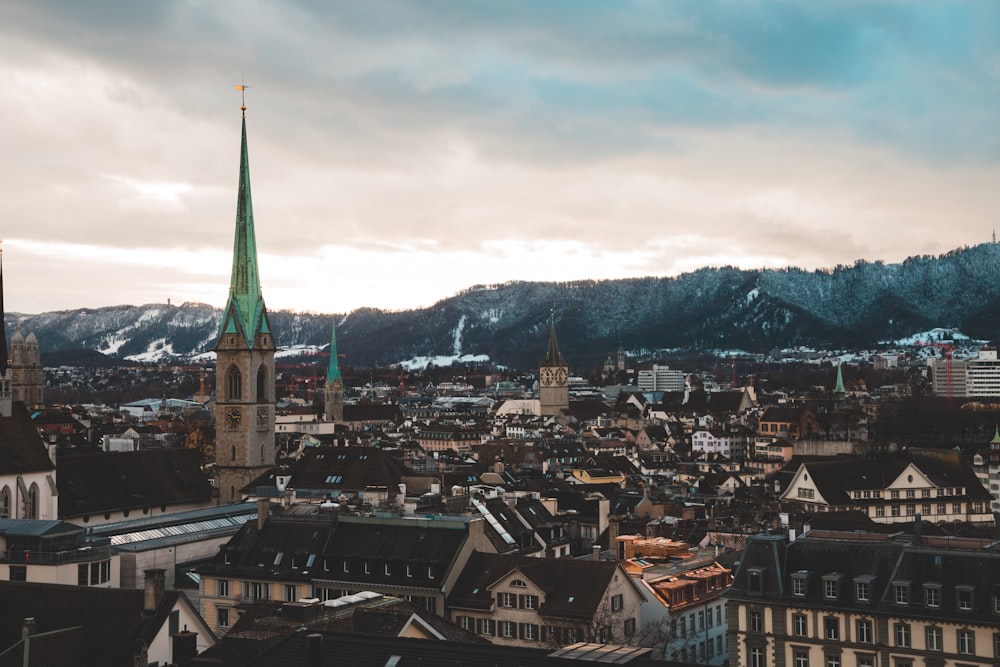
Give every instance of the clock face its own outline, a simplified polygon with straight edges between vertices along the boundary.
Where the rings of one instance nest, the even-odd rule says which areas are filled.
[[[544,386],[550,386],[553,381],[553,372],[551,368],[545,367],[540,370],[540,383]]]
[[[555,373],[555,380],[558,385],[562,385],[566,384],[568,378],[566,368],[558,368]]]
[[[268,421],[268,413],[267,408],[263,407],[258,407],[256,417],[258,426],[263,426],[267,425]]]
[[[236,427],[240,425],[242,418],[241,412],[239,408],[233,407],[228,410],[226,414],[226,421],[229,427]]]

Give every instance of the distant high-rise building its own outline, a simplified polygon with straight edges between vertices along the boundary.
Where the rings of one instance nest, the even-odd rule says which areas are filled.
[[[275,346],[261,289],[258,269],[250,184],[246,131],[245,110],[243,106],[240,169],[234,249],[230,289],[216,346],[216,468],[215,479],[220,504],[241,500],[239,490],[275,463],[275,379],[274,362]]]
[[[641,391],[683,391],[685,388],[685,376],[682,371],[670,369],[669,366],[653,365],[652,370],[638,370],[637,382],[638,386]]]
[[[568,372],[568,367],[559,350],[553,319],[550,324],[550,332],[548,348],[545,358],[540,365],[539,376],[539,389],[540,415],[545,416],[557,415],[569,407]]]
[[[978,359],[935,359],[929,360],[932,376],[932,389],[935,395],[944,396],[949,394],[949,382],[951,396],[956,398],[991,397],[1000,397],[1000,362],[996,349],[983,347],[979,352]]]

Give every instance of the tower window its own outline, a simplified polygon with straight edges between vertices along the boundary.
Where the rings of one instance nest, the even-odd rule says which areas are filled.
[[[267,372],[265,367],[261,365],[257,374],[257,391],[256,398],[257,402],[264,402],[268,400],[269,395],[267,391]]]
[[[227,397],[229,401],[242,400],[242,377],[238,368],[234,366],[231,366],[227,373]]]

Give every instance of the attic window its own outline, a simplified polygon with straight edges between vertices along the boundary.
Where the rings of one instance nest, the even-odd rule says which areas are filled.
[[[283,552],[277,552],[273,564],[276,566],[280,564],[283,558]]]
[[[763,593],[763,583],[765,570],[762,568],[748,568],[747,583],[748,591],[752,593]]]
[[[510,586],[514,588],[526,588],[527,586],[524,581],[519,579],[511,580]]]

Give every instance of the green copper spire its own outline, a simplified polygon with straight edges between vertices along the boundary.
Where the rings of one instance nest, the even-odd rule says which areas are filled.
[[[548,367],[561,367],[567,365],[564,360],[559,350],[554,323],[554,312],[550,316],[550,332],[548,348],[545,358],[541,365]]]
[[[991,445],[1000,445],[1000,427],[996,427],[995,434],[992,440],[991,441]]]
[[[837,371],[836,384],[834,390],[834,394],[844,395],[846,392],[843,381],[842,375],[841,364],[838,362]]]
[[[331,323],[331,339],[329,352],[330,354],[326,383],[327,387],[332,386],[337,382],[342,387],[343,381],[339,365],[336,342],[335,319]]]
[[[253,347],[255,336],[260,333],[270,333],[268,320],[260,286],[252,207],[245,115],[245,111],[242,121],[241,153],[236,223],[231,280],[228,301],[225,309],[221,333],[241,333],[249,346]]]

